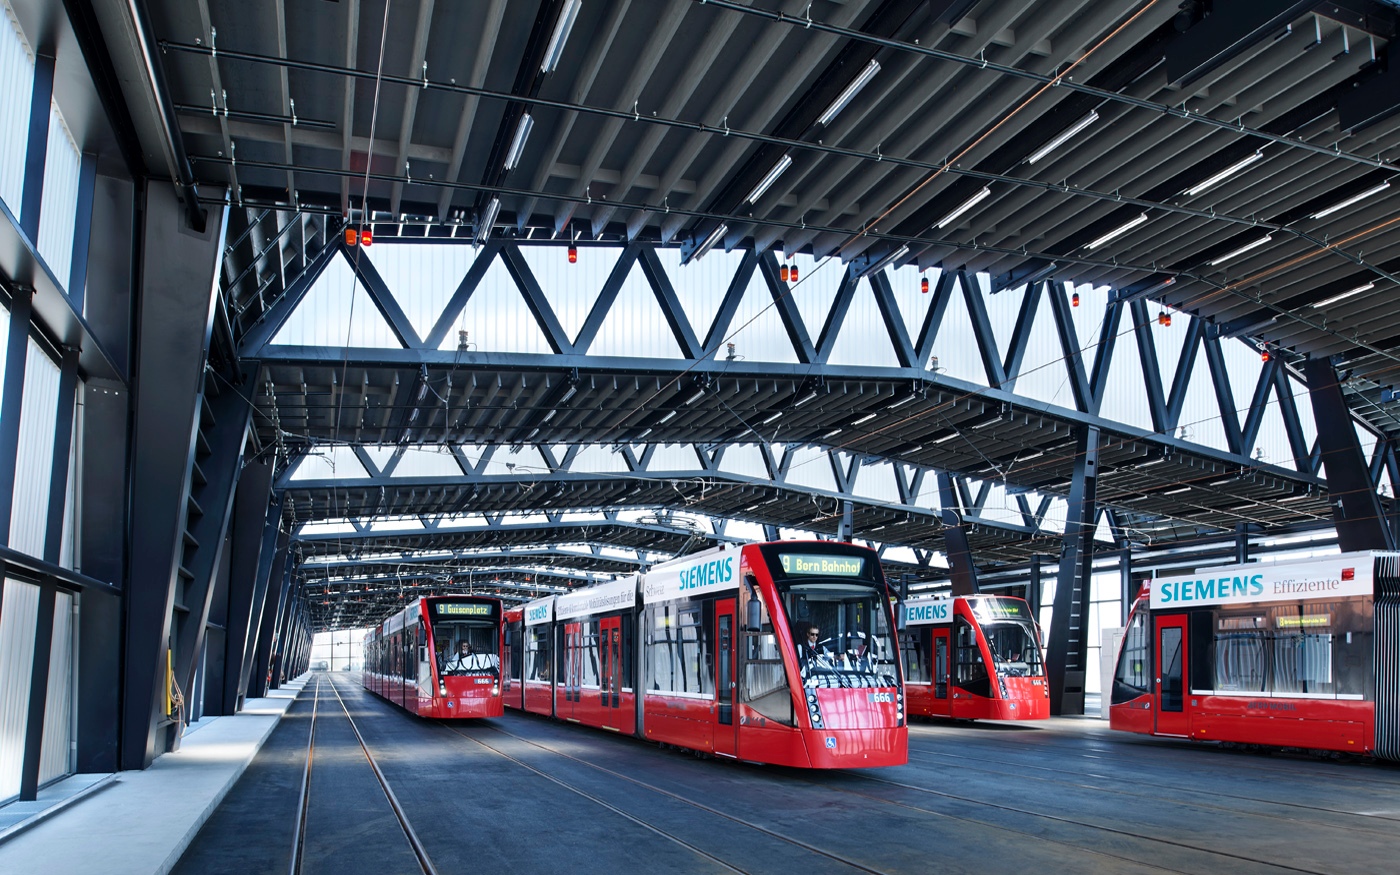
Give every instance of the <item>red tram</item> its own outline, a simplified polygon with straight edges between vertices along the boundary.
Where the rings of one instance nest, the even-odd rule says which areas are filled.
[[[1019,598],[989,595],[910,599],[906,604],[906,628],[899,633],[908,714],[959,719],[1036,720],[1049,718],[1049,690],[1046,684],[1043,651],[1038,629],[1027,602]]]
[[[641,575],[525,604],[507,616],[507,705],[515,708],[724,757],[789,766],[827,768],[897,765],[908,761],[903,692],[890,596],[876,554],[866,548],[829,542],[779,542],[710,550],[660,565]]]
[[[1137,598],[1120,649],[1111,693],[1110,720],[1113,729],[1180,738],[1364,754],[1400,760],[1400,554],[1363,552],[1281,564],[1247,564],[1151,581]]]
[[[502,716],[501,655],[502,603],[496,598],[467,596],[430,596],[419,598],[369,632],[365,637],[363,683],[366,689],[424,718],[473,718]]]

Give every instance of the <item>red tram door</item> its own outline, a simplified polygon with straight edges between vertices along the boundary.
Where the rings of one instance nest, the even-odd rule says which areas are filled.
[[[949,654],[950,630],[946,627],[933,629],[932,639],[933,647],[933,673],[932,678],[935,703],[938,713],[951,715],[951,709],[948,703],[949,671],[950,663]]]
[[[1186,614],[1176,614],[1156,617],[1156,682],[1155,709],[1156,719],[1155,732],[1162,735],[1189,736],[1189,717],[1185,709],[1186,653]]]
[[[734,720],[735,701],[737,693],[736,650],[734,638],[735,599],[721,599],[716,602],[718,657],[717,687],[718,699],[717,727],[714,734],[714,752],[719,755],[737,756],[737,727]]]
[[[621,724],[620,713],[622,701],[622,688],[621,617],[608,617],[600,620],[600,700],[603,711],[603,726],[619,729],[625,729]]]

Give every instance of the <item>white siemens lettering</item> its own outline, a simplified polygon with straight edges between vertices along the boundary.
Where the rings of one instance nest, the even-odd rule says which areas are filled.
[[[1157,579],[1151,583],[1150,598],[1152,609],[1186,608],[1201,605],[1241,604],[1371,595],[1373,590],[1375,556],[1369,552],[1334,555],[1301,562],[1241,565],[1203,571],[1193,575]]]
[[[948,599],[938,598],[934,599],[914,599],[906,602],[906,623],[916,625],[925,624],[950,623],[952,618],[952,600]]]
[[[525,625],[535,625],[550,622],[553,616],[553,610],[554,596],[528,603],[524,607],[524,619]]]

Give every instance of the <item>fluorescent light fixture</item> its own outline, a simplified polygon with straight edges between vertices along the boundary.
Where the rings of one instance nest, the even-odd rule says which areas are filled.
[[[490,232],[498,216],[501,204],[498,197],[493,197],[484,209],[480,226],[478,229],[478,236],[484,239]]]
[[[877,413],[872,412],[853,421],[851,425],[858,425],[876,418]]]
[[[1311,305],[1314,308],[1321,308],[1374,288],[1375,282],[1368,282],[1363,285],[1357,287],[1325,299]]]
[[[1263,158],[1262,152],[1257,151],[1185,191],[1186,196],[1195,196],[1213,187],[1219,183],[1243,170]]]
[[[1148,219],[1148,213],[1142,213],[1137,217],[1096,239],[1088,244],[1087,248],[1091,250],[1111,241],[1133,229],[1145,223]]]
[[[508,171],[513,170],[518,164],[527,140],[533,126],[533,119],[531,113],[524,113],[520,118],[503,168]]]
[[[915,394],[910,394],[887,405],[884,409],[888,410],[897,408],[912,402],[918,398],[919,396]]]
[[[556,415],[557,411],[556,409],[549,409],[545,414],[541,422],[548,422]]]
[[[950,224],[963,214],[971,209],[983,200],[990,196],[991,192],[987,186],[979,191],[937,222],[935,227],[940,229]]]
[[[559,17],[547,48],[541,67],[541,72],[547,74],[553,72],[559,62],[561,55],[581,6],[581,0],[567,0]]]
[[[1191,491],[1191,486],[1184,486],[1179,488],[1174,489],[1163,492],[1162,495],[1172,495],[1184,493]]]
[[[677,411],[672,410],[668,412],[660,419],[658,424],[663,424],[668,422],[672,419],[677,415]]]
[[[1099,117],[1096,111],[1091,111],[1090,113],[1063,131],[1030,155],[1025,162],[1029,164],[1034,164],[1045,157],[1077,134],[1097,121]]]
[[[761,421],[761,424],[769,424],[781,418],[783,414],[780,412],[772,414]]]
[[[570,386],[563,396],[560,397],[556,403],[562,404],[568,401],[576,394],[577,390],[576,386]]]
[[[842,428],[836,428],[822,435],[823,439],[828,439],[833,437],[842,432]]]
[[[1385,182],[1357,194],[1340,202],[1308,216],[1309,219],[1319,219],[1325,217],[1386,190],[1390,187],[1390,182]]]
[[[1266,244],[1272,240],[1272,235],[1266,235],[1218,257],[1208,262],[1208,266],[1216,266],[1235,258],[1243,254]]]
[[[782,157],[749,194],[745,200],[749,203],[755,203],[776,181],[792,164],[791,154],[784,154]]]
[[[703,389],[699,389],[683,402],[687,405],[689,405],[704,397],[705,392]]]
[[[645,438],[652,433],[652,428],[647,428],[638,435],[636,439],[640,440]]]
[[[1167,459],[1164,457],[1158,457],[1141,463],[1136,467],[1147,467],[1164,463]]]
[[[794,402],[794,407],[799,407],[815,399],[818,393],[814,390],[812,390]]]
[[[696,249],[691,258],[698,260],[703,257],[712,247],[718,243],[729,230],[727,224],[721,224],[713,230]]]
[[[869,82],[877,75],[881,68],[878,62],[872,59],[862,71],[841,93],[818,118],[817,123],[823,126],[829,126],[834,119]]]
[[[956,431],[947,435],[937,438],[932,441],[935,444],[940,444],[958,437],[960,433]]]

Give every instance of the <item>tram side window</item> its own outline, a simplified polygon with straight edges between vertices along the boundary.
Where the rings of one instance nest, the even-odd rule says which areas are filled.
[[[527,627],[526,650],[527,674],[525,679],[533,681],[549,682],[551,678],[550,666],[549,625]]]
[[[1324,697],[1370,698],[1369,685],[1372,640],[1370,606],[1367,600],[1259,605],[1215,613],[1214,639],[1215,690],[1227,692],[1304,695]]]
[[[932,679],[930,664],[932,637],[932,627],[928,626],[911,627],[899,633],[899,643],[904,669],[904,676],[906,683],[929,683]]]
[[[647,651],[650,679],[649,688],[654,691],[710,695],[714,693],[711,625],[705,621],[705,613],[700,602],[673,602],[654,606],[649,610],[650,622]]]
[[[741,678],[740,700],[771,721],[785,725],[795,725],[790,688],[774,628],[766,604],[761,603],[760,631],[745,631],[744,657]]]
[[[1151,651],[1148,630],[1148,614],[1144,611],[1138,611],[1133,616],[1125,633],[1113,684],[1112,704],[1120,704],[1150,692]]]
[[[960,617],[955,620],[956,649],[955,653],[956,685],[972,694],[987,697],[991,696],[991,685],[987,667],[984,661],[977,638],[976,629],[967,621]]]
[[[599,625],[597,620],[586,620],[581,623],[576,641],[578,651],[574,657],[579,668],[578,684],[583,686],[596,688],[600,686],[598,666],[599,662]]]

